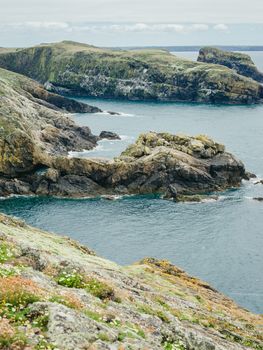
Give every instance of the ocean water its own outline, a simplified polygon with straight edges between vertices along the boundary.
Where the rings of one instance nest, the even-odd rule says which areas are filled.
[[[239,190],[231,190],[221,194],[219,201],[209,201],[205,203],[175,203],[157,198],[153,196],[127,197],[114,201],[108,201],[104,199],[80,200],[29,197],[12,198],[0,200],[0,211],[22,218],[30,224],[74,238],[94,249],[98,254],[122,264],[130,264],[146,256],[168,259],[188,272],[208,282],[246,308],[258,313],[263,313],[263,203],[255,201],[251,198],[263,196],[263,185],[256,185],[252,181],[244,182]],[[102,141],[94,151],[77,154],[81,157],[89,157],[98,156],[111,158],[116,156],[142,132],[152,131],[164,131],[194,135],[202,133],[208,135],[225,144],[228,150],[232,152],[244,162],[248,170],[263,178],[263,105],[249,106],[217,106],[197,104],[153,103],[113,101],[109,100],[81,99],[85,102],[96,105],[105,110],[120,112],[121,116],[112,116],[107,113],[74,115],[74,119],[81,125],[88,125],[96,135],[103,130],[116,131],[123,139],[119,141]],[[257,64],[263,68],[263,52],[251,53]]]

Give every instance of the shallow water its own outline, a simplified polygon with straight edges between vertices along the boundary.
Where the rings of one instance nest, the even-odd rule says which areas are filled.
[[[114,201],[100,200],[71,200],[48,198],[11,198],[0,201],[0,211],[23,218],[30,224],[59,233],[67,234],[94,249],[98,254],[122,264],[129,264],[146,256],[151,256],[168,259],[188,272],[205,280],[234,299],[243,306],[255,312],[263,313],[263,203],[254,201],[252,197],[263,196],[263,185],[254,185],[252,181],[246,183],[238,190],[223,193],[219,201],[196,204],[178,204],[153,197],[129,197]],[[95,134],[105,129],[117,132],[122,136],[122,141],[102,141],[95,151],[84,153],[81,156],[98,156],[113,157],[117,155],[142,132],[151,130],[193,134],[205,133],[226,145],[228,149],[244,161],[248,170],[263,178],[262,144],[263,136],[263,106],[216,106],[164,103],[123,102],[84,99],[87,103],[92,103],[106,110],[121,112],[122,116],[111,116],[107,114],[87,115],[75,115],[75,120],[82,125],[89,125]],[[263,52],[260,60],[263,62]]]

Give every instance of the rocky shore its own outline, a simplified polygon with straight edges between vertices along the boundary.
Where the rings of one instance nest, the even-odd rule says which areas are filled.
[[[263,73],[259,71],[255,64],[249,55],[241,53],[224,51],[216,48],[209,47],[205,47],[200,50],[198,58],[199,62],[209,63],[222,65],[232,69],[239,74],[253,79],[258,82],[263,83]]]
[[[258,83],[247,78],[224,66],[207,63],[199,63],[180,58],[161,50],[140,50],[122,51],[103,49],[83,44],[67,41],[54,44],[43,44],[32,48],[8,50],[0,52],[0,66],[28,76],[44,84],[48,90],[61,94],[71,94],[75,95],[136,100],[180,101],[229,104],[248,104],[259,103],[263,101],[263,87]]]
[[[93,251],[66,237],[58,236],[28,226],[23,222],[0,214],[0,348],[4,350],[85,350],[125,350],[129,349],[138,350],[172,350],[229,350],[262,349],[262,316],[253,314],[238,306],[231,300],[204,282],[188,275],[182,270],[166,261],[147,258],[131,266],[123,267],[95,255]]]

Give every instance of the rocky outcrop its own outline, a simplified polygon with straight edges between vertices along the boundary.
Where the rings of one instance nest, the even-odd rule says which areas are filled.
[[[230,69],[219,65],[193,62],[175,56],[165,51],[157,50],[143,50],[121,51],[97,48],[92,46],[71,42],[62,42],[55,44],[45,44],[26,49],[19,49],[8,52],[0,52],[0,66],[24,74],[45,84],[46,88],[57,93],[108,98],[117,98],[135,100],[185,101],[194,102],[219,103],[230,104],[247,104],[263,102],[263,87],[256,82],[239,75]]]
[[[262,349],[262,316],[253,314],[238,306],[231,300],[217,291],[206,283],[189,275],[169,262],[150,258],[145,259],[131,266],[123,267],[97,256],[87,248],[68,238],[47,233],[28,226],[25,223],[0,214],[0,348],[8,350],[56,349],[63,350],[141,349],[161,350],[179,349],[184,350],[229,350]]]
[[[79,127],[67,116],[66,112],[97,112],[99,109],[64,97],[47,92],[42,86],[32,80],[15,73],[0,69],[0,173],[4,176],[16,176],[33,171],[43,166],[50,165],[50,157],[53,155],[65,155],[71,150],[77,150],[90,149],[94,147],[99,138],[93,135],[88,127]]]
[[[249,55],[241,53],[224,51],[216,48],[206,47],[201,49],[200,50],[198,58],[198,61],[201,62],[216,64],[222,65],[232,69],[239,74],[253,79],[261,83],[263,82],[263,73],[259,71],[255,64]]]
[[[106,131],[102,131],[99,136],[101,140],[102,139],[116,140],[120,140],[121,139],[119,135],[117,133]]]
[[[226,152],[224,146],[217,143],[205,136],[192,137],[181,135],[173,135],[166,133],[155,133],[151,132],[140,136],[134,145],[129,146],[119,157],[113,160],[60,157],[49,157],[49,163],[39,171],[32,172],[16,178],[8,179],[0,179],[0,195],[7,195],[11,193],[22,194],[30,194],[53,195],[67,197],[92,197],[100,195],[153,194],[163,195],[167,198],[187,200],[187,196],[225,190],[225,189],[240,186],[242,179],[247,177],[243,164],[232,155]]]

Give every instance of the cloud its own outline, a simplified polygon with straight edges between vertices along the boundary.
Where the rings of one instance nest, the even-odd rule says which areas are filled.
[[[69,23],[61,24],[57,23],[58,27],[57,29],[66,29],[67,31],[78,32],[98,32],[102,33],[104,32],[121,33],[125,32],[142,33],[163,33],[167,32],[176,33],[183,33],[185,34],[191,32],[205,31],[209,30],[209,25],[205,24],[189,24],[163,23],[153,23],[149,24],[145,23],[114,24],[90,24],[86,23],[78,24],[67,24]],[[42,22],[42,28],[47,29],[54,29],[55,23],[49,26],[47,22],[44,26]],[[35,27],[37,28],[37,24]]]
[[[212,28],[219,31],[228,31],[229,27],[225,24],[217,24]]]
[[[9,23],[7,26],[14,29],[35,30],[54,31],[77,32],[86,32],[109,33],[109,32],[116,33],[130,32],[137,33],[171,33],[180,33],[185,34],[193,32],[208,31],[210,27],[206,24],[188,24],[166,23],[153,23],[149,24],[145,23],[112,24],[103,23],[99,24],[93,23],[79,23],[44,21],[28,21],[24,22]]]
[[[56,30],[67,29],[69,28],[69,24],[65,22],[49,22],[32,21],[28,22],[25,22],[25,26],[31,28],[35,29],[39,29]],[[23,24],[22,25],[23,27]]]
[[[69,24],[65,22],[61,22],[35,21],[28,21],[26,22],[20,22],[14,23],[10,23],[6,26],[16,29],[21,29],[40,30],[63,30],[71,28]]]

